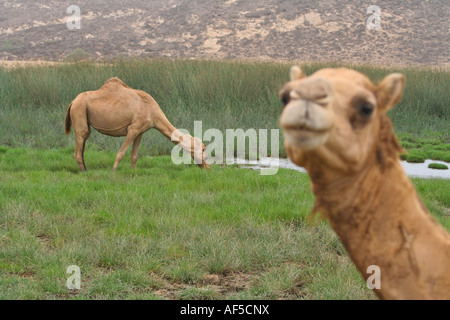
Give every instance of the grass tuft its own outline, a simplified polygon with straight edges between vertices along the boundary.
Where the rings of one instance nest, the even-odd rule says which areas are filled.
[[[448,170],[448,166],[443,164],[437,163],[430,163],[428,166],[428,168],[442,170]]]

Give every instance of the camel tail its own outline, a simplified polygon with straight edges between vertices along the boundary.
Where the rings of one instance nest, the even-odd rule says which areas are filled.
[[[66,113],[65,122],[65,133],[68,134],[70,133],[71,129],[71,123],[70,110],[72,106],[72,103],[71,103],[68,108]]]

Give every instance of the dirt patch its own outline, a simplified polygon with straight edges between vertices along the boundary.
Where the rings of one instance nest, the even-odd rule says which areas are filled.
[[[242,291],[249,289],[251,283],[254,277],[252,274],[237,272],[228,271],[230,272],[224,272],[224,274],[217,274],[207,275],[203,276],[201,283],[218,292],[225,296],[234,293]]]
[[[40,235],[36,236],[37,239],[44,251],[48,253],[51,252],[52,248],[51,239],[49,236],[43,235]]]
[[[222,299],[241,291],[248,290],[254,278],[254,275],[246,273],[231,271],[227,271],[222,274],[208,274],[203,276],[197,284],[176,283],[172,283],[167,280],[155,275],[158,280],[162,284],[160,288],[153,292],[154,295],[159,296],[165,299],[173,300],[180,299],[180,293],[186,290],[193,288],[206,289],[217,293]]]

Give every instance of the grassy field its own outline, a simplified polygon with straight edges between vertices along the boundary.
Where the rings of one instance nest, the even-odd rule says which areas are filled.
[[[92,169],[84,174],[80,173],[72,157],[72,148],[41,150],[1,147],[0,156],[0,299],[373,299],[374,295],[367,287],[332,230],[325,222],[310,224],[306,218],[314,202],[307,174],[281,169],[275,176],[261,176],[257,171],[214,165],[208,173],[192,165],[173,165],[169,157],[144,157],[140,159],[134,172],[129,169],[129,157],[114,175],[110,171],[114,156],[112,152],[88,151],[86,155]],[[439,180],[413,180],[419,192],[437,220],[450,230],[448,181]],[[71,291],[66,288],[66,268],[77,264],[81,270],[81,290]]]
[[[203,121],[203,129],[216,128],[223,132],[227,129],[270,129],[277,128],[281,107],[277,92],[288,79],[290,64],[284,63],[220,61],[157,60],[120,60],[107,63],[85,63],[27,66],[12,69],[0,66],[0,145],[40,148],[57,148],[73,146],[73,139],[64,135],[64,118],[67,107],[78,94],[84,91],[97,89],[110,77],[117,76],[130,86],[150,93],[160,105],[170,121],[177,127],[187,129],[192,133],[195,119]],[[408,68],[383,68],[367,66],[350,66],[360,70],[376,82],[391,72],[402,72],[408,77],[404,99],[390,113],[397,134],[410,154],[402,157],[415,162],[428,158],[450,161],[450,97],[448,90],[450,83],[450,72],[443,70]],[[171,153],[172,144],[157,132],[149,131],[144,137],[140,153],[146,155],[162,155]],[[118,150],[123,139],[114,139],[94,132],[89,139],[88,148],[111,151]],[[307,75],[321,68],[343,66],[338,64],[316,64],[301,65]],[[280,156],[286,156],[280,137]]]
[[[124,139],[107,137],[94,131],[87,143],[86,162],[89,171],[82,175],[73,157],[74,137],[64,135],[64,117],[68,105],[80,92],[97,89],[110,77],[117,76],[133,87],[147,91],[157,100],[171,122],[177,127],[193,131],[194,120],[203,120],[203,128],[277,129],[281,106],[277,91],[286,82],[290,64],[274,63],[221,61],[121,60],[103,64],[85,63],[0,68],[0,299],[371,299],[375,297],[354,267],[336,236],[327,223],[309,224],[306,218],[314,202],[307,175],[282,169],[274,176],[261,176],[258,172],[237,167],[214,165],[208,173],[192,165],[174,165],[168,156],[150,157],[169,154],[173,145],[155,130],[145,133],[136,170],[130,171],[129,152],[114,175],[111,170],[115,155]],[[405,96],[399,106],[390,112],[398,136],[409,154],[403,156],[412,161],[428,158],[449,161],[450,147],[449,72],[441,70],[419,69],[389,69],[357,66],[377,82],[390,72],[404,72],[408,80]],[[417,189],[436,220],[450,231],[450,198],[448,181],[414,179]],[[77,264],[81,270],[81,290],[71,291],[66,288],[66,268]],[[311,64],[302,66],[308,74],[320,68],[337,64]],[[286,156],[281,140],[279,156]]]

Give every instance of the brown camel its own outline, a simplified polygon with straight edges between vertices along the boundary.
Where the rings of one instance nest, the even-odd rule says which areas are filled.
[[[117,78],[111,78],[98,90],[84,92],[78,95],[68,107],[65,120],[65,132],[69,135],[71,126],[73,124],[76,142],[74,157],[82,171],[86,171],[84,156],[85,143],[91,133],[90,126],[94,127],[100,133],[116,137],[127,136],[117,154],[113,169],[116,170],[119,163],[123,158],[129,146],[133,144],[131,159],[131,168],[134,169],[138,156],[138,149],[144,132],[154,127],[166,137],[190,153],[195,162],[199,167],[209,169],[209,165],[205,162],[207,158],[205,148],[199,139],[180,132],[170,123],[154,99],[146,92],[130,88]]]
[[[313,211],[325,216],[341,240],[352,260],[364,278],[368,279],[372,274],[367,268],[374,265],[380,268],[381,289],[373,289],[380,299],[450,299],[450,235],[444,228],[437,224],[428,212],[402,168],[399,157],[400,146],[393,132],[391,122],[386,114],[402,97],[406,78],[400,74],[389,74],[376,86],[365,76],[351,69],[321,69],[307,78],[297,66],[291,70],[291,79],[279,93],[284,105],[280,120],[284,135],[287,154],[292,161],[306,169],[310,177],[316,201]]]

